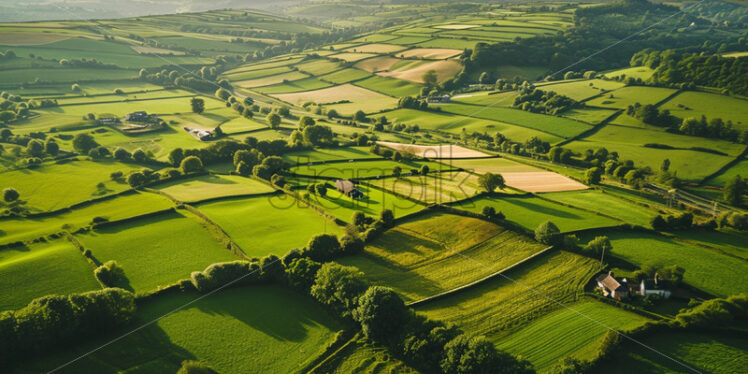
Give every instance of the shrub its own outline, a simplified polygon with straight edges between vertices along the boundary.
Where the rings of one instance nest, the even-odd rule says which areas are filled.
[[[545,221],[538,226],[535,230],[535,239],[540,242],[544,244],[551,245],[557,245],[561,237],[559,228],[555,224],[550,221]]]
[[[105,287],[118,287],[123,288],[122,286],[128,283],[128,281],[125,275],[124,270],[116,261],[110,260],[94,270],[94,274],[97,280]]]
[[[318,234],[311,238],[303,252],[309,258],[316,261],[327,261],[333,258],[334,255],[340,252],[340,244],[336,236],[331,234]]]
[[[243,285],[255,283],[261,279],[260,268],[256,263],[252,262],[236,260],[236,261],[211,264],[203,272],[193,272],[191,275],[191,282],[199,292],[208,292],[231,283],[235,285]]]
[[[394,213],[389,209],[385,209],[380,212],[380,220],[385,228],[390,228],[394,226]]]
[[[20,196],[20,195],[16,189],[10,187],[3,189],[3,198],[5,202],[9,203],[17,201]]]
[[[316,274],[314,283],[310,291],[311,295],[318,301],[323,304],[329,306],[339,314],[343,316],[350,316],[357,305],[358,298],[367,288],[363,273],[354,267],[345,266],[332,262],[323,264]]]
[[[298,258],[291,261],[286,270],[286,278],[290,286],[303,292],[308,293],[315,281],[316,274],[323,264],[306,258]]]
[[[411,316],[411,312],[400,297],[392,290],[388,288],[376,286],[373,286],[368,288],[358,301],[358,306],[353,312],[354,319],[361,324],[362,331],[367,338],[386,345],[393,345],[400,337],[404,327]]]
[[[196,156],[188,156],[182,160],[180,164],[180,168],[184,174],[186,174],[203,170],[203,164],[200,158]]]

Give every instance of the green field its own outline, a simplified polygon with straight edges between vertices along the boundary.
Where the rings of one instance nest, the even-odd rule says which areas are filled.
[[[45,164],[39,168],[10,171],[0,174],[0,178],[7,181],[8,187],[13,187],[19,192],[21,200],[25,201],[25,206],[33,211],[49,211],[64,208],[77,203],[123,191],[130,188],[126,183],[111,181],[109,174],[114,171],[122,171],[126,174],[131,171],[141,169],[135,165],[112,162],[73,161],[61,164]],[[98,183],[103,183],[103,187],[98,187]]]
[[[59,239],[54,241],[26,246],[3,249],[0,253],[0,292],[3,296],[0,300],[0,311],[4,310],[21,308],[35,298],[51,294],[64,294],[94,290],[101,288],[93,274],[94,268],[74,245],[64,239]],[[30,275],[36,275],[34,281],[28,281]]]
[[[324,88],[332,86],[332,84],[322,81],[317,78],[303,78],[305,79],[291,80],[292,81],[285,80],[281,83],[255,88],[256,91],[266,94],[291,93]]]
[[[698,245],[654,234],[639,232],[615,232],[611,231],[598,233],[594,235],[605,235],[609,237],[613,248],[612,254],[637,265],[652,264],[677,265],[685,269],[683,281],[697,288],[719,297],[723,297],[736,293],[735,284],[745,284],[748,280],[748,265],[745,260],[725,255]],[[582,242],[592,239],[592,235],[581,235]]]
[[[598,227],[603,227],[619,225],[621,222],[585,211],[551,202],[535,197],[485,197],[453,204],[452,207],[480,213],[485,206],[493,206],[497,212],[501,211],[505,215],[507,220],[533,231],[539,224],[549,220],[558,226],[562,232]]]
[[[644,207],[630,201],[624,200],[597,190],[586,190],[584,191],[558,192],[542,194],[545,198],[565,204],[584,209],[616,218],[624,222],[647,227],[650,223],[652,218],[660,213],[656,210]]]
[[[471,105],[461,104],[443,104],[439,106],[443,111],[461,115],[505,122],[541,131],[564,138],[572,137],[591,128],[588,124],[559,117],[542,115],[519,110],[499,107],[479,107]]]
[[[608,78],[623,77],[641,78],[641,79],[646,81],[648,79],[654,74],[654,70],[647,67],[638,67],[626,68],[609,72],[603,75]]]
[[[632,86],[627,86],[606,94],[600,97],[591,100],[586,103],[589,105],[609,108],[626,109],[629,105],[633,105],[638,102],[643,105],[650,104],[656,104],[665,99],[677,91],[673,89],[654,87]]]
[[[662,105],[660,109],[665,109],[669,110],[671,114],[680,118],[687,118],[692,117],[699,118],[703,113],[708,119],[717,118],[722,118],[725,122],[729,120],[733,122],[733,127],[737,129],[744,130],[748,129],[748,101],[739,98],[703,92],[686,91],[679,94]]]
[[[597,108],[588,107],[583,109],[570,109],[562,113],[562,116],[567,118],[592,124],[597,124],[601,122],[616,113],[616,111],[607,109]]]
[[[186,180],[180,180],[158,185],[156,189],[179,201],[188,202],[197,202],[208,199],[231,196],[269,193],[275,191],[273,188],[256,180],[239,176],[227,175],[206,175]]]
[[[633,371],[651,373],[685,373],[694,371],[685,367],[681,363],[700,372],[721,373],[737,373],[743,371],[748,364],[748,359],[745,354],[748,349],[744,337],[735,334],[722,334],[718,332],[710,333],[682,331],[669,331],[662,333],[652,334],[641,340],[642,345],[631,343],[625,344],[601,369],[608,373],[629,373]],[[663,359],[662,354],[679,361]]]
[[[586,301],[582,301],[565,305],[560,309],[538,318],[526,326],[498,341],[497,347],[501,349],[529,360],[533,365],[535,369],[541,372],[550,368],[565,357],[572,357],[584,360],[589,360],[596,357],[601,338],[612,329],[625,331],[639,326],[650,320],[644,317],[598,301]]]
[[[150,291],[179,280],[189,278],[190,272],[203,270],[209,264],[237,259],[234,255],[220,244],[194,215],[181,211],[119,224],[102,228],[77,236],[85,248],[91,250],[93,256],[102,263],[115,259],[124,269],[125,275],[129,281],[129,286],[136,291]]]
[[[221,130],[227,134],[231,134],[263,129],[267,128],[267,125],[254,120],[249,119],[242,117],[238,117],[228,121],[221,124]]]
[[[616,81],[609,81],[598,79],[593,79],[591,80],[582,80],[570,82],[563,82],[557,83],[555,82],[547,84],[539,85],[538,88],[544,91],[551,91],[571,98],[578,101],[584,100],[593,96],[599,95],[605,92],[618,89],[624,86],[624,84]]]
[[[395,217],[399,217],[413,213],[424,209],[423,205],[404,199],[385,190],[374,188],[359,184],[356,188],[365,195],[364,197],[354,200],[346,196],[334,189],[328,189],[327,195],[323,198],[316,196],[310,196],[312,202],[323,209],[328,213],[345,222],[350,222],[352,216],[354,212],[361,212],[375,218],[378,218],[382,210],[387,209],[392,210]],[[315,180],[308,180],[301,178],[302,181],[309,183],[316,183],[321,181]]]
[[[339,323],[311,299],[279,286],[254,286],[225,290],[208,298],[195,302],[147,327],[125,337],[105,349],[96,352],[62,369],[60,373],[78,373],[85,372],[108,373],[134,372],[158,374],[177,371],[183,360],[198,360],[223,373],[240,373],[293,372],[300,369],[320,355],[341,327]],[[18,373],[46,372],[106,342],[114,336],[109,335],[85,345],[70,347],[63,353],[26,363]],[[172,310],[196,299],[199,294],[187,293],[166,296],[140,306],[136,326],[152,321]]]
[[[480,192],[477,176],[466,172],[443,172],[441,173],[434,173],[423,176],[410,176],[393,179],[385,179],[374,183],[382,188],[395,192],[426,203],[447,203],[466,199]]]
[[[396,97],[411,96],[419,94],[421,89],[419,86],[409,82],[392,78],[377,76],[372,76],[372,77],[361,80],[355,82],[355,85],[365,88],[388,95]]]
[[[409,301],[415,301],[471,282],[508,267],[544,249],[544,246],[514,232],[480,220],[438,213],[433,213],[390,230],[368,246],[363,254],[341,258],[337,262],[359,268],[372,283],[392,288]],[[464,232],[470,232],[470,236],[466,238]]]
[[[403,175],[414,169],[418,170],[425,165],[432,171],[437,171],[441,169],[446,169],[446,166],[435,162],[427,161],[404,161],[398,162],[387,160],[372,160],[370,161],[362,161],[343,163],[334,163],[311,165],[301,165],[293,168],[289,171],[295,174],[307,176],[318,177],[337,178],[341,179],[364,178],[391,176],[394,167],[401,167]]]
[[[729,181],[733,179],[738,175],[744,178],[748,177],[748,160],[742,159],[741,160],[723,172],[716,176],[705,181],[706,185],[710,185],[723,186]]]
[[[172,207],[173,203],[165,197],[148,193],[133,193],[106,200],[72,210],[48,216],[38,217],[5,217],[0,220],[0,245],[18,241],[25,241],[34,239],[59,232],[65,229],[71,231],[90,225],[94,217],[102,217],[112,221],[128,218]]]
[[[382,158],[369,152],[367,147],[347,147],[345,148],[340,148],[318,149],[308,151],[294,152],[284,154],[283,159],[293,165],[306,164],[310,162],[341,160],[375,159]]]
[[[291,249],[303,247],[313,235],[325,232],[337,234],[341,231],[334,223],[321,216],[316,211],[301,204],[285,195],[269,197],[235,198],[201,204],[197,206],[199,210],[220,226],[245,253],[249,257],[263,257],[269,254],[284,255]]]
[[[484,335],[489,339],[496,342],[509,331],[559,308],[558,303],[566,304],[578,300],[585,285],[599,269],[599,263],[588,258],[565,252],[556,251],[536,258],[525,264],[506,273],[505,277],[499,276],[479,285],[416,307],[417,311],[431,318],[454,323],[468,333]]]

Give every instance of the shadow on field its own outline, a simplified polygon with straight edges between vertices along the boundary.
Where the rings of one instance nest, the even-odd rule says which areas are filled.
[[[584,218],[568,211],[557,209],[551,207],[545,206],[521,199],[508,200],[503,200],[508,204],[513,204],[519,206],[523,208],[545,214],[550,216],[554,216],[562,218],[575,219],[580,219]]]

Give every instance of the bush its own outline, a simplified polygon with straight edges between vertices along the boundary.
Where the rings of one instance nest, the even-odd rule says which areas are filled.
[[[105,287],[118,287],[123,288],[122,286],[127,284],[128,282],[123,269],[116,261],[110,260],[94,270],[94,274],[97,280]]]
[[[20,195],[16,189],[10,187],[3,189],[3,197],[4,201],[8,203],[12,202],[17,201],[20,196]]]
[[[411,312],[400,297],[392,290],[388,288],[376,286],[373,286],[368,288],[358,301],[358,307],[353,312],[354,319],[361,324],[362,331],[367,338],[385,345],[390,346],[398,341],[407,322],[411,316]]]
[[[545,221],[538,226],[534,232],[536,240],[544,244],[550,245],[554,245],[559,244],[561,237],[559,228],[555,224],[550,221]]]
[[[238,260],[236,261],[211,264],[203,272],[193,272],[191,275],[191,282],[199,292],[208,292],[231,283],[234,285],[244,285],[256,283],[261,279],[260,268],[257,263]]]
[[[334,255],[340,252],[340,244],[336,236],[329,234],[319,234],[311,238],[303,252],[305,256],[315,261],[323,262],[332,259]]]
[[[291,261],[286,270],[286,278],[290,286],[303,292],[308,293],[315,281],[316,274],[323,264],[306,258],[298,258]]]
[[[184,174],[201,171],[203,170],[203,164],[200,158],[196,156],[188,156],[182,160],[180,164],[180,168]]]
[[[329,262],[322,265],[316,274],[314,283],[311,288],[310,293],[316,300],[325,305],[329,306],[341,316],[350,316],[358,304],[358,298],[367,288],[363,273],[354,267],[344,266],[333,262]]]

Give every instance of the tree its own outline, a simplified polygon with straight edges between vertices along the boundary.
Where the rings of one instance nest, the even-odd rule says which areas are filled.
[[[493,218],[496,214],[495,208],[491,206],[485,206],[482,210],[482,214],[487,217],[489,218]]]
[[[354,267],[345,266],[332,262],[328,262],[320,267],[316,274],[314,283],[310,291],[311,296],[321,303],[330,306],[342,316],[350,316],[353,310],[357,305],[358,298],[367,288],[364,278],[364,274]]]
[[[243,161],[240,161],[236,166],[236,170],[235,168],[236,173],[242,176],[247,176],[251,174],[252,172],[252,166],[250,166]]]
[[[331,119],[339,117],[339,116],[338,112],[334,109],[331,109],[327,111],[327,115],[328,119]]]
[[[525,374],[534,373],[531,364],[525,360],[519,361],[513,356],[507,353],[498,351],[493,344],[483,337],[469,337],[463,334],[457,337],[445,345],[441,367],[443,373],[454,374],[482,373],[517,374]]]
[[[315,261],[329,261],[340,249],[340,245],[336,236],[331,234],[318,234],[311,238],[304,250],[304,253],[311,259]]]
[[[288,282],[290,286],[304,292],[308,293],[314,283],[316,275],[322,265],[321,263],[305,258],[299,258],[292,261],[287,268],[286,273]]]
[[[146,161],[147,157],[146,153],[141,149],[140,148],[135,150],[132,154],[132,159],[136,162],[141,163],[145,161]]]
[[[399,340],[400,336],[399,332],[404,328],[411,316],[411,311],[394,291],[388,288],[377,286],[373,286],[368,288],[358,301],[358,306],[353,312],[353,318],[361,324],[362,331],[367,338],[386,345],[391,345]]]
[[[332,144],[334,135],[331,128],[329,126],[317,125],[305,126],[302,132],[304,141],[315,146],[326,145]]]
[[[215,96],[222,100],[227,100],[231,97],[231,93],[230,92],[223,88],[219,88],[215,93]]]
[[[401,174],[402,170],[403,169],[399,166],[394,166],[392,170],[392,175],[399,178]]]
[[[16,120],[17,116],[15,112],[7,110],[3,111],[0,111],[0,122],[4,123],[5,124],[12,122]]]
[[[667,158],[665,158],[662,162],[660,169],[661,171],[665,172],[669,171],[670,164],[670,160]]]
[[[299,120],[299,127],[302,128],[307,127],[305,126],[310,126],[315,124],[315,120],[312,118],[308,116],[302,116]]]
[[[587,169],[585,173],[585,183],[589,185],[592,184],[598,184],[601,182],[602,176],[602,169],[598,167],[593,167],[588,169]]]
[[[281,118],[278,114],[274,113],[271,113],[267,115],[266,120],[270,126],[271,128],[275,129],[279,127],[281,122]]]
[[[82,154],[88,154],[90,150],[98,146],[99,145],[91,135],[86,133],[79,133],[74,137],[73,142],[73,146],[75,150]]]
[[[132,156],[130,152],[123,148],[119,147],[114,151],[113,155],[116,160],[122,161],[126,161],[130,160]]]
[[[27,144],[26,149],[26,153],[31,156],[34,157],[41,157],[44,153],[44,144],[41,140],[35,139],[31,139]]]
[[[386,228],[393,227],[394,225],[394,213],[389,209],[385,209],[381,211],[380,215],[380,219]]]
[[[3,198],[5,202],[9,203],[17,201],[20,196],[20,195],[16,189],[10,187],[3,189]]]
[[[54,139],[50,138],[45,142],[45,147],[44,152],[52,156],[58,155],[59,151],[59,145]]]
[[[182,160],[180,164],[180,168],[184,174],[187,174],[193,172],[201,171],[203,168],[203,164],[200,158],[196,156],[188,156]]]
[[[436,87],[438,83],[438,78],[437,74],[435,70],[429,70],[422,75],[422,79],[424,84],[427,88],[432,89]]]
[[[488,172],[479,177],[478,180],[479,185],[487,192],[491,193],[495,191],[496,188],[503,189],[505,188],[505,182],[503,177],[499,174],[495,174]]]
[[[193,97],[190,102],[192,110],[195,113],[203,113],[203,112],[205,108],[205,103],[203,99],[197,97]]]
[[[358,227],[362,227],[365,225],[366,221],[366,217],[364,213],[359,211],[353,213],[351,223],[352,221],[352,224]]]
[[[128,185],[132,187],[137,187],[143,185],[146,181],[147,179],[145,175],[141,172],[133,172],[128,176],[127,181]]]
[[[723,197],[726,202],[732,205],[737,206],[742,205],[743,201],[743,197],[746,192],[746,181],[739,175],[737,175],[729,181],[728,181],[724,188],[723,193]]]
[[[422,166],[419,171],[421,175],[426,175],[428,174],[430,170],[428,166],[429,165],[422,165]]]
[[[598,236],[593,239],[589,241],[587,245],[583,248],[586,252],[598,257],[605,253],[609,253],[612,249],[612,245],[608,237],[604,236]]]
[[[558,244],[559,240],[561,237],[559,228],[551,221],[545,221],[538,226],[535,230],[535,239],[543,244],[552,245]]]
[[[365,122],[367,120],[365,112],[361,111],[363,110],[357,110],[359,111],[355,112],[354,117],[353,117],[355,121],[361,122]]]
[[[319,196],[324,197],[326,196],[327,191],[327,187],[325,183],[318,183],[314,185],[315,191]]]
[[[182,148],[176,148],[171,151],[170,152],[168,156],[169,163],[174,167],[178,167],[185,156]]]

